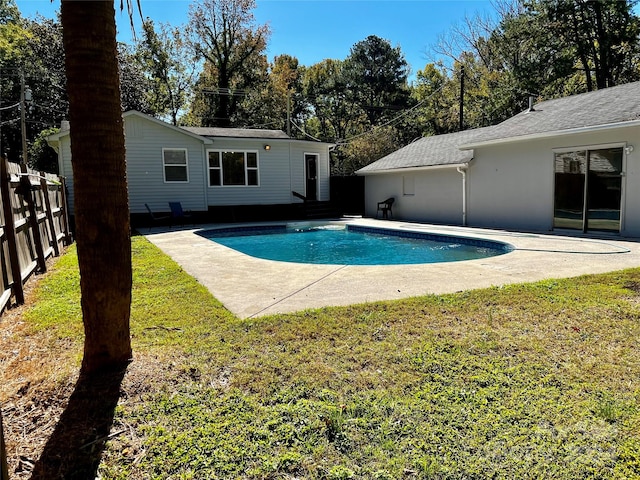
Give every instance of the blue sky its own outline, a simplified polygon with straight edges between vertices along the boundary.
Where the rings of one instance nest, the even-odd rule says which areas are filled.
[[[286,53],[297,57],[301,64],[309,66],[328,58],[343,59],[347,57],[353,45],[371,35],[376,35],[389,41],[394,47],[399,45],[414,73],[431,60],[428,54],[430,46],[437,42],[438,36],[450,30],[451,26],[476,13],[492,13],[491,0],[257,0],[257,8],[254,12],[258,24],[268,23],[272,31],[268,46],[267,54],[270,61],[274,56]],[[187,23],[189,0],[141,0],[143,16],[152,18],[156,22],[178,25]],[[60,0],[15,0],[23,16],[32,18],[36,13],[53,18],[60,5]],[[130,41],[131,35],[127,13],[118,11],[116,15],[120,41]],[[135,24],[141,24],[138,18]]]

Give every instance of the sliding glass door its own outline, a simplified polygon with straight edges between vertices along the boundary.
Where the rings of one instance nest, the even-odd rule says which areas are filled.
[[[623,148],[621,147],[604,149],[579,150],[555,154],[555,188],[554,211],[554,228],[573,229],[584,231],[597,231],[620,232]]]

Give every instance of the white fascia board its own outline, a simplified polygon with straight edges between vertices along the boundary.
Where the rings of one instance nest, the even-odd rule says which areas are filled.
[[[424,171],[446,169],[468,169],[470,162],[466,162],[464,163],[449,164],[441,165],[437,165],[414,167],[399,168],[379,170],[362,172],[356,171],[356,175],[361,176],[396,173],[420,172]]]
[[[490,140],[482,142],[465,144],[459,146],[459,150],[469,150],[480,147],[525,141],[564,136],[577,134],[598,132],[621,128],[640,126],[640,120],[633,120],[629,121],[608,124],[574,128],[570,129],[545,132]]]

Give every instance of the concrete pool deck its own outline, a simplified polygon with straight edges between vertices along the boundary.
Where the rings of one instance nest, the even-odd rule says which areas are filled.
[[[640,266],[640,242],[619,237],[567,236],[423,224],[407,222],[355,218],[338,221],[367,226],[429,232],[502,241],[513,246],[515,251],[499,256],[474,260],[432,264],[371,266],[318,265],[279,262],[254,258],[218,244],[199,235],[197,231],[233,226],[223,224],[144,229],[141,233],[208,289],[228,309],[240,318],[246,318],[316,308],[404,298],[429,294],[441,294],[494,286],[607,272]],[[263,225],[287,223],[274,221]],[[288,222],[307,224],[315,222]]]

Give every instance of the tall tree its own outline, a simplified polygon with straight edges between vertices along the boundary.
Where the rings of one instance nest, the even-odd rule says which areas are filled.
[[[185,108],[192,87],[196,66],[195,60],[187,47],[187,43],[180,27],[173,27],[167,24],[160,24],[158,30],[152,20],[148,19],[142,25],[143,31],[141,40],[136,44],[136,55],[143,67],[147,78],[148,88],[146,95],[148,102],[158,114],[168,116],[172,124],[177,125],[180,112]]]
[[[325,141],[339,141],[351,136],[361,133],[366,126],[367,122],[365,113],[355,100],[355,97],[350,90],[344,75],[344,61],[338,60],[326,59],[304,70],[303,87],[304,95],[315,115],[314,121],[308,123],[310,133]]]
[[[634,0],[535,0],[531,2],[530,13],[539,16],[546,21],[547,27],[552,34],[563,40],[567,48],[571,48],[577,58],[583,72],[587,90],[601,89],[626,81],[638,79],[639,72],[629,71],[629,58],[637,57],[639,50],[640,19],[633,12],[634,7],[638,2]]]
[[[157,112],[154,105],[149,101],[148,94],[151,88],[150,82],[146,75],[145,71],[138,59],[134,49],[131,45],[125,43],[119,42],[117,46],[118,52],[119,78],[120,82],[121,102],[122,111],[135,110],[154,116]]]
[[[252,11],[256,6],[255,0],[202,0],[189,6],[191,43],[197,55],[209,64],[205,72],[215,84],[210,87],[210,102],[213,106],[213,111],[208,120],[211,126],[230,126],[242,95],[251,89],[264,78],[261,73],[266,65],[264,53],[269,32],[268,25],[256,25]]]
[[[30,134],[29,139],[35,137],[41,130],[51,128],[60,125],[60,121],[66,118],[68,110],[68,104],[66,92],[66,81],[64,67],[64,59],[62,27],[59,18],[53,19],[48,19],[39,16],[26,22],[30,36],[25,46],[24,55],[25,63],[23,69],[28,85],[32,92],[33,101],[29,113]]]
[[[18,14],[11,14],[10,3],[5,3],[0,10],[0,96],[3,100],[1,107],[7,104],[19,102],[22,78],[33,99],[26,112],[26,125],[27,143],[31,144],[33,139],[41,130],[58,125],[62,119],[66,117],[67,111],[61,26],[59,21],[38,16],[34,20],[21,19]],[[2,151],[10,151],[12,159],[19,159],[22,146],[21,138],[20,111],[16,108],[3,111],[0,119]],[[30,166],[38,167],[38,159],[28,156]]]
[[[344,176],[347,175],[354,175],[357,170],[395,151],[404,145],[399,136],[399,132],[394,126],[386,126],[384,127],[376,128],[359,136],[355,137],[342,147],[340,151],[342,158],[339,170],[336,169],[331,173]]]
[[[20,135],[19,112],[15,106],[20,99],[20,68],[22,64],[22,58],[26,43],[30,35],[25,26],[19,11],[13,0],[0,0],[0,112],[0,157],[8,152],[17,156],[20,150]]]
[[[415,121],[419,126],[422,135],[435,135],[454,131],[453,120],[450,116],[455,99],[451,96],[448,96],[445,87],[448,87],[450,82],[445,69],[441,64],[428,63],[422,70],[418,70],[412,94],[415,99],[420,105],[416,116]]]
[[[391,117],[397,112],[407,107],[409,99],[408,79],[409,67],[399,47],[392,47],[388,41],[374,35],[370,35],[364,40],[357,43],[351,48],[350,54],[345,61],[344,70],[344,75],[350,89],[360,107],[364,110],[371,125],[377,125],[382,121]]]
[[[275,57],[269,68],[268,73],[261,89],[249,93],[240,104],[239,112],[234,123],[269,128],[275,128],[291,132],[292,137],[301,132],[287,124],[289,117],[294,124],[303,123],[308,113],[307,105],[304,101],[302,93],[302,78],[304,67],[300,66],[297,58],[285,54]]]
[[[63,31],[71,132],[72,165],[74,172],[74,181],[77,249],[81,280],[81,297],[85,337],[82,367],[86,373],[106,368],[121,367],[132,356],[129,327],[132,279],[130,231],[126,175],[123,122],[120,101],[116,39],[115,13],[113,0],[80,1],[62,0],[61,16]]]

